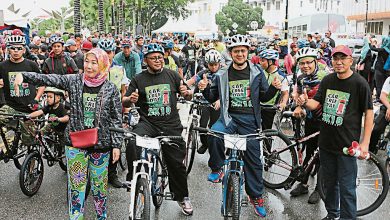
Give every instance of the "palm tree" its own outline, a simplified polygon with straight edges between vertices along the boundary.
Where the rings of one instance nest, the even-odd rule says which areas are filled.
[[[81,29],[81,22],[80,5],[80,0],[74,0],[74,30],[76,34],[79,34]]]
[[[98,30],[100,32],[104,32],[104,11],[103,7],[104,3],[104,0],[98,0],[98,19],[99,23]]]

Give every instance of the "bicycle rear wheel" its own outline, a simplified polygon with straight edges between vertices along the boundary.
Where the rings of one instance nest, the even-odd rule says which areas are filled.
[[[164,199],[164,192],[168,182],[168,177],[166,168],[161,158],[161,151],[160,153],[160,158],[158,158],[156,163],[154,163],[154,173],[152,177],[153,182],[152,183],[152,200],[155,207],[158,208],[160,207]]]
[[[25,159],[21,167],[21,168],[19,176],[19,184],[21,189],[24,194],[31,197],[37,193],[41,185],[43,178],[44,172],[44,168],[43,161],[39,152],[35,151],[31,152],[33,153],[28,154],[28,155]]]
[[[124,171],[127,169],[126,150],[126,148],[128,141],[129,140],[125,139],[124,140],[122,143],[121,149],[121,153],[119,163],[120,166],[123,172]]]
[[[146,179],[142,177],[139,177],[137,181],[135,188],[134,206],[133,215],[134,215],[134,219],[149,220],[150,218],[150,191],[148,185],[148,183]]]
[[[363,216],[368,214],[372,212],[378,208],[382,204],[386,197],[388,192],[389,186],[389,178],[385,168],[374,154],[370,153],[370,159],[366,160],[357,160],[358,168],[356,183],[357,209],[357,216]],[[326,185],[321,173],[321,167],[317,176],[318,180],[318,187],[320,195],[323,200],[325,199],[326,191]]]
[[[192,130],[193,123],[191,126],[188,132],[189,132],[186,144],[186,155],[184,161],[186,168],[187,175],[191,172],[194,161],[195,154],[197,147],[198,143],[197,136],[198,138],[198,134],[197,131]]]
[[[291,143],[287,136],[286,136],[279,131],[271,130],[265,130],[264,134],[268,137],[262,140],[262,146],[265,159],[265,163],[263,166],[263,177],[264,185],[269,188],[274,189],[279,189],[284,187],[292,178],[293,172],[292,174],[293,169],[297,166],[297,154],[294,146],[288,147]]]
[[[227,198],[226,199],[223,204],[224,204],[225,213],[221,213],[223,214],[225,219],[227,219],[231,216],[233,220],[239,219],[240,215],[241,204],[240,191],[240,179],[238,175],[234,173],[230,173],[227,180],[227,184],[224,198]]]

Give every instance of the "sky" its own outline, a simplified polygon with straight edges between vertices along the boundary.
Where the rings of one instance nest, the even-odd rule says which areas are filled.
[[[1,0],[0,9],[5,10],[6,10],[13,2],[15,6],[15,10],[20,8],[20,12],[18,14],[22,15],[28,12],[29,11],[31,11],[30,16],[32,18],[42,15],[46,15],[46,13],[40,8],[43,8],[49,11],[54,10],[58,10],[62,7],[67,6],[65,7],[69,6],[69,0]]]

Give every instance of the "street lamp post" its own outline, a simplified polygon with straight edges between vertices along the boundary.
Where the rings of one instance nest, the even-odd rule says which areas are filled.
[[[286,0],[285,16],[285,22],[284,33],[285,31],[284,36],[285,37],[283,38],[288,39],[288,2],[290,1]]]
[[[366,6],[365,21],[365,32],[367,35],[368,31],[368,0],[366,0]]]

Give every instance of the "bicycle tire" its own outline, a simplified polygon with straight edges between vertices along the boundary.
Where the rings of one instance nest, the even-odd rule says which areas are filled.
[[[145,178],[141,177],[137,179],[137,180],[135,188],[135,195],[133,203],[134,201],[134,209],[133,211],[134,219],[149,220],[150,218],[150,205],[151,207],[150,200],[150,192],[148,184],[148,182]],[[139,205],[142,205],[137,202],[143,203],[143,209],[141,213],[136,212]],[[136,214],[140,214],[142,216],[140,216]]]
[[[42,183],[44,172],[44,168],[43,161],[39,152],[35,151],[31,152],[33,153],[28,154],[23,163],[19,174],[19,184],[21,189],[24,194],[30,197],[36,194],[38,191]],[[31,187],[31,183],[35,183],[33,187]],[[33,165],[33,161],[36,161]]]
[[[152,177],[152,200],[153,204],[157,209],[161,206],[164,199],[164,193],[168,180],[166,169],[160,157],[154,165],[154,174]]]
[[[389,178],[385,168],[374,154],[370,152],[370,159],[366,160],[358,160],[358,165],[357,184],[356,190],[357,200],[357,216],[363,216],[368,214],[376,210],[383,202],[386,198],[388,192],[389,186]],[[359,199],[359,195],[363,189],[370,185],[376,188],[382,188],[378,196],[373,203],[365,207],[360,207]],[[364,186],[360,187],[363,182],[367,181],[367,176],[362,176],[362,172],[359,173],[360,168],[366,165],[370,165],[370,164],[374,165],[378,170],[380,174],[371,172],[368,173],[369,176],[376,176],[381,175],[376,179],[374,179],[374,183],[369,183]],[[321,197],[325,202],[325,198],[326,190],[325,183],[322,176],[321,169],[320,169],[317,175],[318,181],[318,189]],[[369,194],[371,198],[375,196],[375,189],[369,189]],[[368,193],[362,193],[366,198]]]
[[[127,142],[126,138],[122,143],[121,149],[121,153],[120,157],[119,164],[123,172],[124,171],[127,169],[126,151]]]
[[[186,144],[186,155],[184,161],[186,167],[186,171],[187,175],[190,174],[191,171],[193,166],[196,149],[197,149],[198,141],[197,136],[198,138],[197,131],[192,130],[193,125],[192,123],[190,128]]]
[[[225,207],[225,212],[226,212],[228,216],[224,216],[225,218],[228,217],[232,217],[233,220],[238,220],[240,216],[241,203],[240,192],[240,179],[238,175],[234,173],[230,173],[228,177],[227,182],[226,197],[225,195],[226,201],[224,201]]]
[[[280,114],[276,114],[275,124],[277,129],[278,130],[283,134],[289,138],[289,139],[293,139],[294,137],[295,129],[294,120],[292,117],[288,117],[284,116],[283,115],[281,112]]]
[[[30,153],[30,148],[22,144],[20,137],[18,138],[15,137],[14,143],[17,140],[15,139],[19,139],[19,143],[18,143],[16,148],[13,147],[12,151],[13,159],[14,164],[16,168],[20,170],[22,166],[23,162],[25,159],[23,157]],[[14,146],[15,144],[13,143],[12,145]]]
[[[390,158],[389,156],[386,160],[386,164],[385,162],[386,166],[386,169],[388,174],[389,180],[389,185],[390,183]]]
[[[58,153],[57,151],[57,156],[59,163],[60,168],[65,172],[67,171],[67,161],[65,153],[65,146],[56,146],[61,149],[57,149]]]
[[[267,138],[262,141],[263,146],[264,158],[265,163],[263,166],[263,178],[264,184],[267,188],[274,189],[278,189],[282,188],[293,179],[293,170],[297,165],[297,154],[294,146],[287,147],[292,144],[291,143],[290,139],[285,135],[279,131],[271,130],[265,130],[264,133]],[[276,178],[277,175],[279,180],[274,180],[274,174]],[[278,137],[279,142],[274,141]],[[279,171],[278,167],[282,168]],[[278,146],[282,144],[284,146]]]

